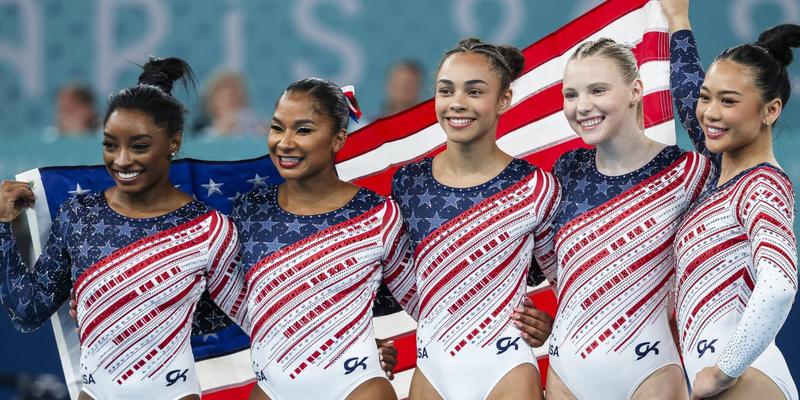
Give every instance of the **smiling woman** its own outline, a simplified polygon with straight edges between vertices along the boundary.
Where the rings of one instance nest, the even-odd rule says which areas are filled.
[[[118,185],[111,193],[111,201],[125,208],[130,201],[152,203],[143,197],[158,196],[154,191],[172,190],[168,174],[171,156],[180,148],[181,134],[168,135],[164,127],[158,126],[150,115],[135,109],[118,108],[111,113],[105,123],[103,146],[103,159],[109,173]],[[177,193],[176,199],[185,198],[181,193]],[[123,200],[124,195],[129,198]],[[169,209],[168,204],[163,205]]]
[[[680,118],[695,146],[715,163],[709,185],[682,222],[675,244],[677,265],[676,313],[684,361],[692,390],[692,399],[708,398],[733,399],[799,399],[798,390],[782,353],[774,341],[791,310],[797,290],[797,240],[793,231],[795,217],[793,184],[781,167],[773,153],[773,129],[791,95],[791,83],[786,70],[793,60],[793,48],[800,47],[800,26],[792,24],[779,25],[761,33],[757,41],[730,47],[718,55],[705,74],[689,20],[688,2],[684,0],[663,0],[661,4],[668,18],[671,35],[671,87]]]
[[[543,270],[552,270],[553,257],[544,250],[552,236],[551,224],[560,193],[554,176],[521,159],[516,159],[502,151],[496,143],[498,120],[509,108],[512,97],[511,82],[521,74],[524,58],[517,49],[483,42],[469,37],[444,55],[436,76],[435,110],[437,119],[447,138],[447,148],[436,156],[403,166],[393,177],[392,192],[407,222],[420,291],[419,323],[417,333],[418,359],[410,390],[411,399],[543,399],[537,365],[531,349],[520,345],[520,333],[509,318],[525,297],[527,275],[539,283]],[[550,318],[543,313],[543,331],[549,331]]]
[[[643,86],[632,50],[610,39],[602,38],[581,44],[569,59],[563,77],[564,113],[572,129],[592,148],[570,151],[559,158],[552,169],[565,191],[555,219],[554,251],[558,261],[557,273],[553,276],[557,294],[558,308],[550,341],[551,353],[546,392],[549,399],[599,398],[628,399],[685,399],[687,395],[680,359],[670,329],[669,297],[674,269],[672,246],[680,219],[707,180],[711,164],[698,154],[685,152],[674,146],[666,146],[645,137],[642,114]]]
[[[71,293],[75,294],[81,343],[80,368],[83,385],[79,399],[199,399],[200,390],[188,337],[196,304],[206,288],[216,303],[233,318],[240,322],[244,292],[243,276],[235,261],[238,253],[238,234],[231,220],[176,189],[169,179],[170,159],[180,146],[184,107],[171,95],[172,83],[191,72],[185,62],[177,59],[152,59],[145,66],[138,85],[112,95],[104,121],[104,162],[116,185],[103,192],[79,194],[64,203],[54,221],[46,247],[31,271],[21,262],[8,222],[0,222],[0,297],[17,329],[24,331],[36,329],[50,317]],[[11,221],[36,200],[27,183],[5,181],[0,192],[0,221]]]
[[[107,169],[118,185],[107,192],[111,206],[146,217],[149,212],[158,215],[188,201],[189,196],[178,190],[171,184],[168,173],[172,157],[180,150],[184,120],[185,108],[171,93],[173,82],[180,79],[185,84],[194,79],[191,69],[184,61],[174,58],[153,59],[145,65],[137,86],[120,91],[110,100],[104,119],[103,159]],[[155,206],[154,210],[143,210]]]
[[[257,381],[250,398],[254,400],[295,398],[369,400],[393,400],[397,396],[380,368],[385,360],[378,355],[372,324],[372,305],[379,283],[385,283],[402,306],[414,315],[416,307],[416,288],[404,222],[394,201],[340,179],[335,170],[335,155],[346,143],[349,105],[341,89],[329,81],[310,77],[291,84],[279,98],[271,121],[268,142],[270,156],[285,182],[249,192],[236,202],[232,215],[242,234],[242,268],[246,273],[248,289],[246,302],[251,325],[251,360]]]

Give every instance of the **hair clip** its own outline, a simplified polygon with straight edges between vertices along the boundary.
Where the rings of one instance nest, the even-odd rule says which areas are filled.
[[[358,105],[355,95],[355,89],[353,85],[348,85],[341,88],[341,89],[347,101],[349,112],[350,117],[356,122],[358,122],[362,115],[362,113]]]

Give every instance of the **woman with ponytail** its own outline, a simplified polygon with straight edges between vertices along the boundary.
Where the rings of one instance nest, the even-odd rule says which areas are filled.
[[[231,220],[175,188],[169,177],[171,160],[180,149],[185,109],[171,93],[174,81],[192,81],[192,71],[184,61],[174,58],[152,59],[144,65],[138,85],[120,91],[111,96],[103,124],[103,160],[116,185],[100,193],[77,194],[60,206],[43,252],[32,271],[21,261],[9,223],[36,200],[26,182],[3,181],[0,192],[0,299],[7,310],[15,327],[21,331],[31,331],[43,324],[68,297],[71,290],[75,292],[81,345],[80,370],[83,385],[79,399],[199,399],[200,390],[189,340],[193,311],[204,290],[208,289],[216,303],[237,321],[242,321],[244,279],[235,262],[239,249],[237,232]]]
[[[527,275],[537,283],[543,280],[542,272],[553,262],[552,254],[543,251],[552,237],[551,223],[559,198],[559,187],[553,175],[503,152],[495,143],[498,118],[510,108],[512,97],[511,83],[522,71],[524,59],[519,50],[505,46],[497,46],[473,38],[463,40],[444,56],[437,72],[435,87],[435,108],[438,121],[447,136],[446,149],[438,155],[404,166],[393,178],[392,196],[399,204],[406,221],[412,248],[419,292],[419,314],[417,334],[417,367],[410,388],[410,399],[543,399],[536,359],[509,317],[525,300]],[[551,319],[540,312],[541,331],[533,334],[542,342],[546,339]]]
[[[675,241],[675,253],[678,261],[676,300],[678,332],[687,373],[692,385],[692,398],[757,399],[798,399],[798,392],[782,354],[775,344],[775,337],[789,314],[797,288],[797,246],[794,231],[794,186],[773,155],[772,131],[790,97],[791,87],[786,68],[792,61],[792,48],[800,46],[800,26],[790,24],[777,26],[762,33],[755,43],[735,46],[720,53],[704,74],[688,18],[688,0],[661,0],[668,18],[671,35],[671,85],[679,116],[696,147],[713,161],[714,169],[709,184],[693,207],[685,216]]]
[[[410,262],[409,243],[397,203],[369,190],[341,180],[336,172],[335,155],[346,143],[349,114],[358,114],[355,101],[332,82],[315,77],[291,83],[277,101],[268,136],[269,154],[284,182],[251,191],[236,201],[232,215],[240,230],[242,239],[242,270],[246,272],[248,321],[250,328],[252,365],[257,381],[250,398],[254,400],[312,399],[393,400],[397,397],[381,369],[386,362],[385,353],[380,356],[374,339],[372,307],[379,284],[383,281],[401,305],[413,314],[416,307],[416,284]]]
[[[682,216],[696,199],[709,176],[711,163],[699,154],[659,143],[645,136],[642,101],[644,89],[635,58],[630,48],[606,37],[580,44],[567,62],[562,83],[565,116],[572,128],[591,149],[577,149],[562,155],[552,168],[563,189],[562,201],[555,216],[553,250],[558,263],[548,276],[556,290],[558,308],[549,344],[550,365],[546,391],[548,399],[685,399],[688,395],[680,359],[670,327],[672,290],[675,273],[672,245]]]

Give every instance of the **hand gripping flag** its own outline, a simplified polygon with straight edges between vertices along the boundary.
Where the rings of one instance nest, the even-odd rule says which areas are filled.
[[[606,37],[631,45],[638,60],[645,91],[644,101],[645,133],[652,138],[670,144],[674,143],[674,127],[669,85],[669,52],[667,23],[656,0],[609,0],[523,50],[526,60],[523,75],[512,84],[514,94],[511,107],[500,120],[497,137],[500,148],[510,154],[549,170],[555,160],[566,151],[584,145],[568,125],[562,111],[561,78],[568,58],[582,41]],[[388,194],[392,175],[403,164],[434,155],[444,149],[446,137],[436,120],[433,98],[406,111],[378,120],[351,134],[346,145],[338,154],[337,167],[340,177],[384,194]],[[204,399],[229,399],[246,398],[255,381],[250,367],[246,336],[235,326],[228,326],[228,321],[213,305],[203,303],[198,308],[192,343]],[[224,212],[229,212],[234,198],[256,187],[281,181],[268,157],[231,162],[183,160],[174,163],[171,174],[174,183],[186,192]],[[103,190],[114,183],[102,167],[53,167],[34,170],[18,175],[17,179],[33,182],[38,201],[28,216],[35,254],[39,254],[48,234],[52,216],[60,203],[73,194]],[[375,318],[376,337],[393,338],[399,351],[397,374],[393,383],[400,397],[406,396],[416,357],[413,319],[400,312]],[[52,320],[66,378],[74,399],[78,397],[78,341],[73,329],[74,324],[63,308]],[[554,314],[556,308],[553,292],[544,285],[530,290],[529,294],[539,308]],[[535,350],[543,375],[547,369],[547,344]]]

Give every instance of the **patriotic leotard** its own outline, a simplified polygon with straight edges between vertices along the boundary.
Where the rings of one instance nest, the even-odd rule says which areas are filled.
[[[235,263],[238,251],[237,231],[230,219],[196,201],[161,217],[141,219],[127,218],[113,211],[108,205],[102,193],[75,196],[60,207],[45,248],[32,271],[21,261],[8,223],[0,224],[0,297],[17,329],[28,331],[35,329],[48,319],[68,297],[71,289],[75,291],[81,344],[80,366],[84,391],[96,399],[174,399],[200,393],[189,339],[196,303],[205,289],[223,310],[238,320],[244,299],[244,280]]]
[[[282,210],[277,201],[278,185],[272,186],[248,193],[236,203],[232,216],[241,230],[243,251],[242,267],[246,272],[248,296],[246,301],[251,328],[251,359],[259,387],[274,400],[302,398],[315,399],[343,399],[360,384],[371,378],[384,377],[379,363],[372,322],[373,299],[382,280],[403,306],[412,311],[416,306],[416,290],[412,268],[406,267],[410,260],[408,241],[397,204],[363,188],[343,207],[325,214],[304,216]]]
[[[513,368],[524,363],[536,364],[532,351],[520,337],[510,318],[514,307],[519,305],[526,291],[526,277],[530,270],[534,281],[542,281],[541,272],[532,259],[534,255],[542,269],[553,268],[553,255],[542,251],[552,238],[551,221],[558,202],[559,189],[554,176],[516,158],[496,177],[483,184],[468,188],[454,188],[443,185],[433,178],[430,158],[403,167],[396,173],[393,183],[393,197],[397,200],[406,219],[413,248],[420,299],[417,335],[417,366],[440,394],[447,399],[484,399],[502,377]]]
[[[556,282],[558,310],[550,340],[550,365],[577,398],[628,399],[644,379],[663,366],[681,363],[669,328],[670,298],[674,280],[674,260],[672,246],[676,230],[683,214],[698,196],[710,172],[711,162],[697,153],[685,152],[674,146],[668,146],[642,168],[622,176],[607,176],[596,170],[595,150],[578,149],[567,153],[556,162],[554,169],[564,192],[556,220],[555,246],[558,262]]]
[[[715,161],[715,172],[701,198],[686,215],[677,235],[675,249],[678,266],[676,303],[678,327],[685,366],[691,381],[701,369],[715,365],[732,378],[739,376],[749,367],[754,367],[772,379],[788,399],[798,399],[798,392],[785,361],[774,341],[790,310],[797,288],[797,246],[793,229],[794,217],[794,194],[792,182],[780,169],[765,163],[746,170],[719,186],[720,156],[709,153],[704,143],[704,134],[694,114],[704,73],[691,31],[678,31],[671,38],[671,83],[680,118],[696,146]]]

